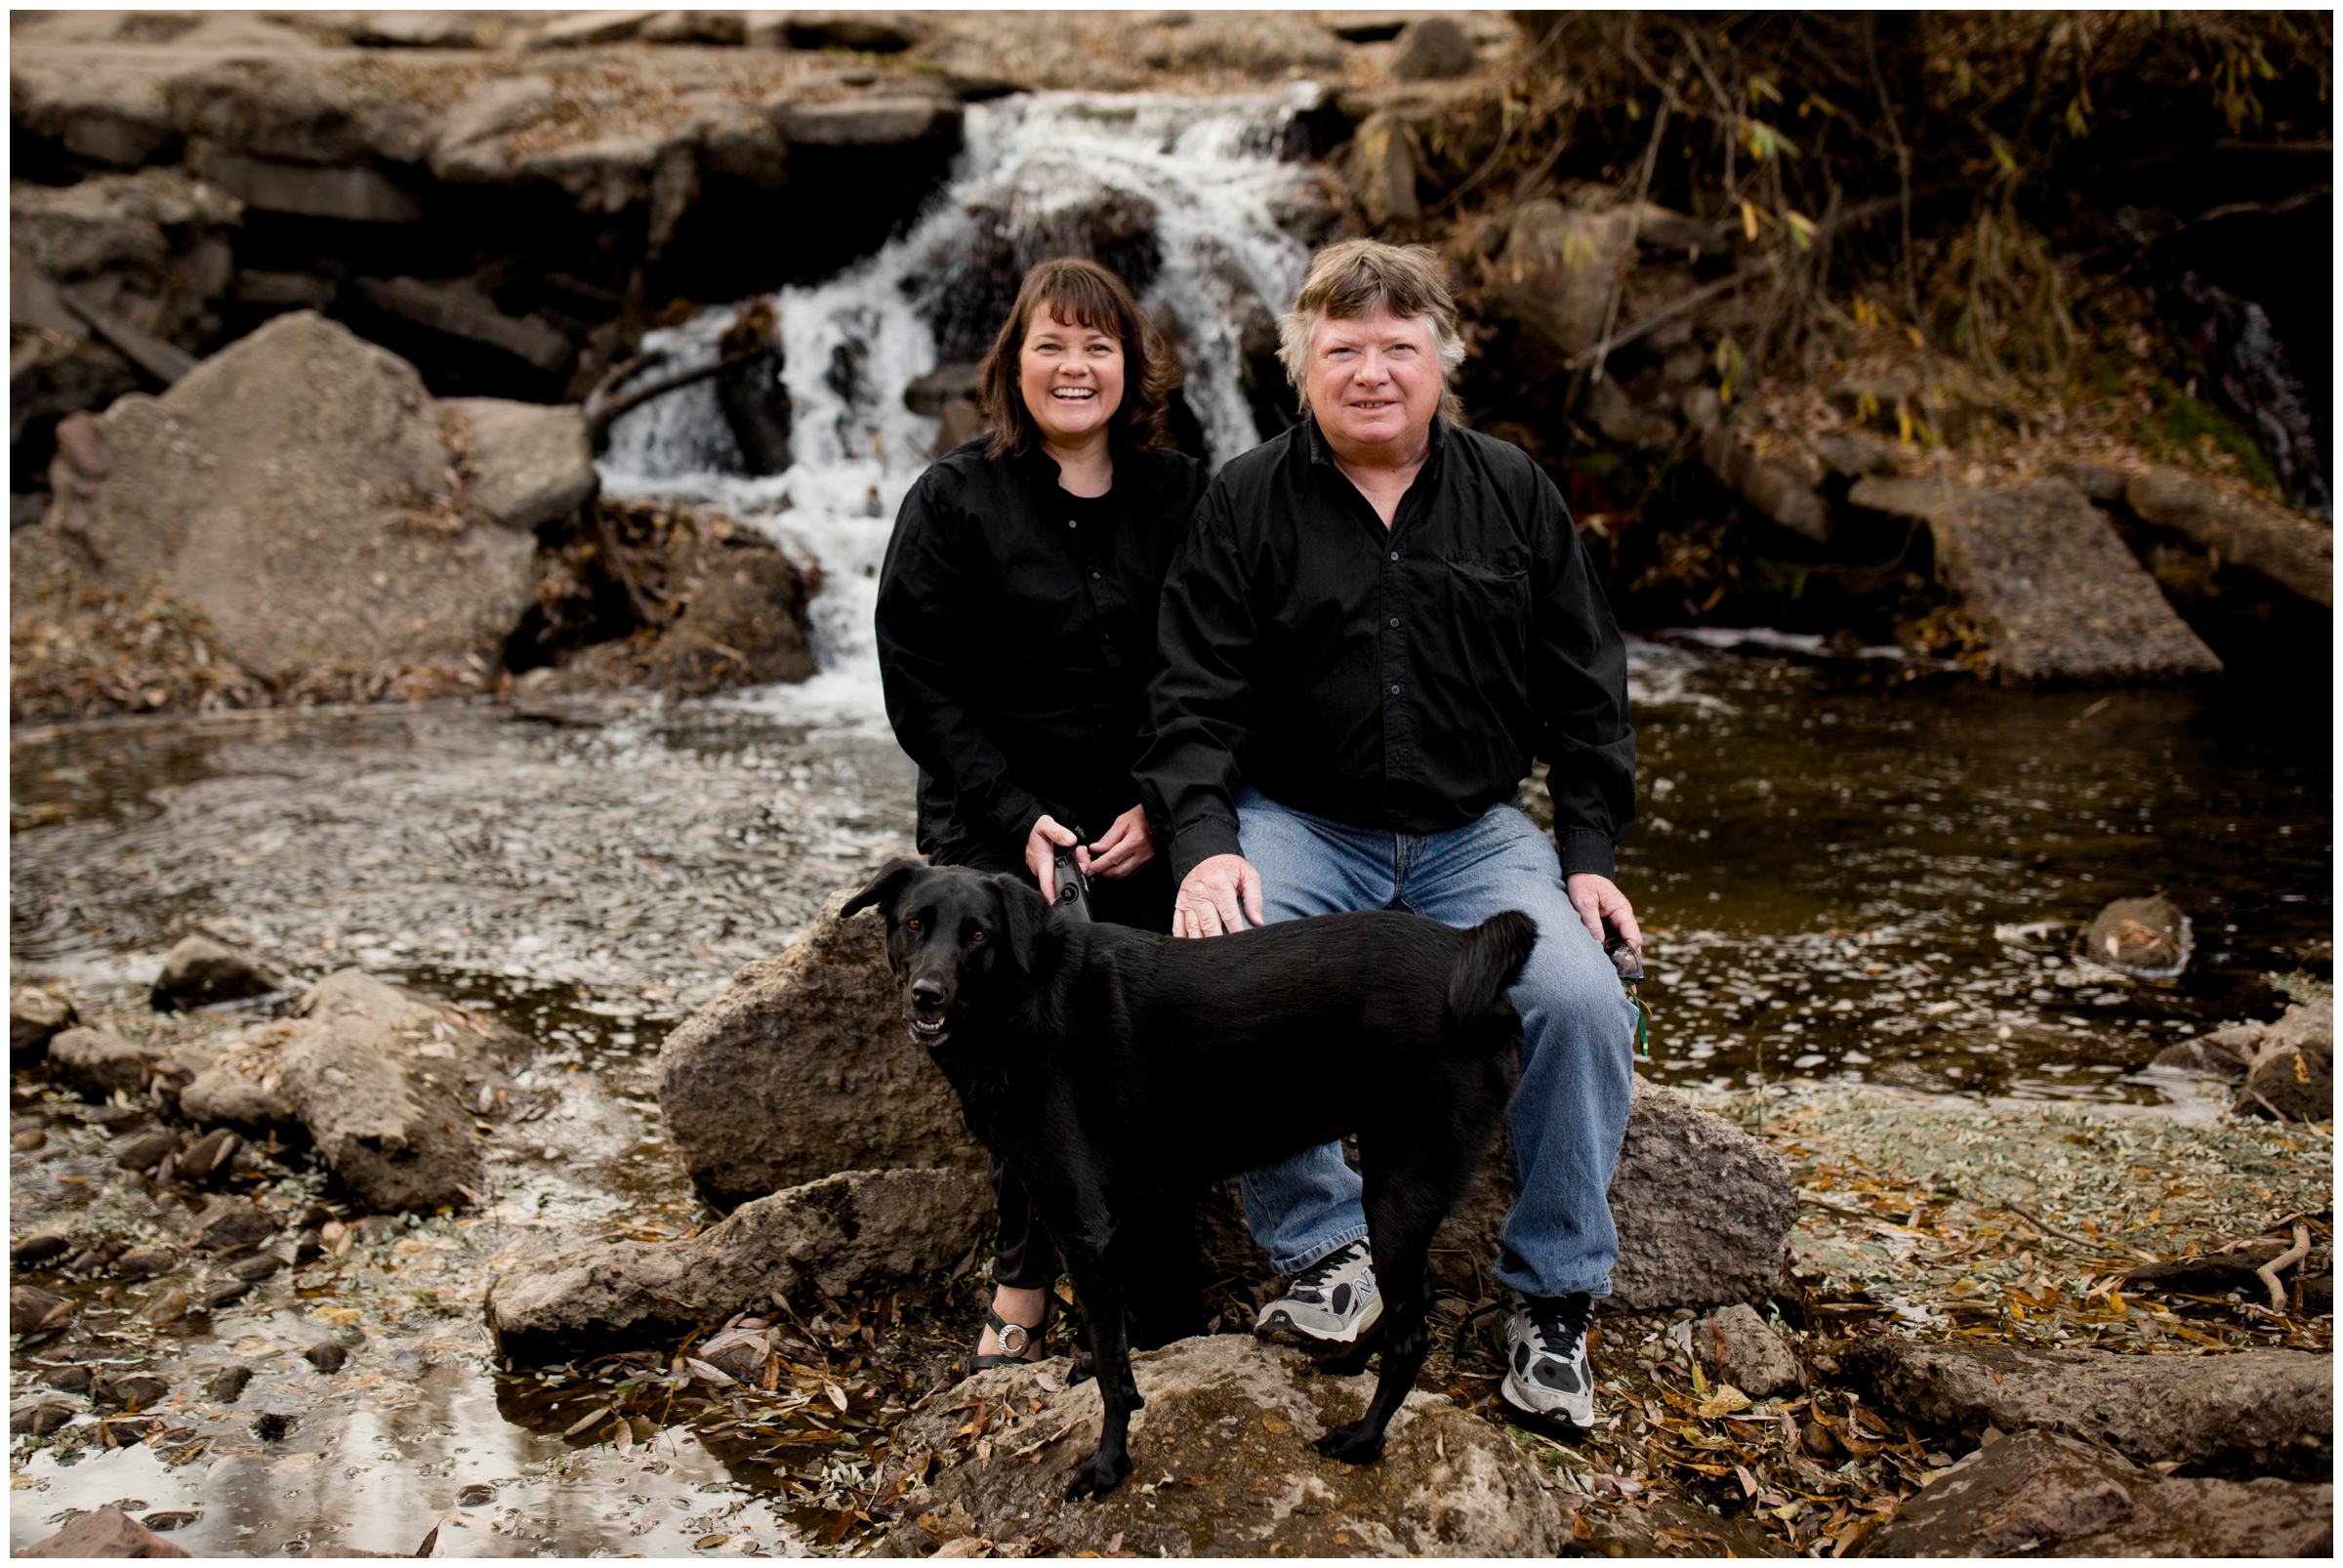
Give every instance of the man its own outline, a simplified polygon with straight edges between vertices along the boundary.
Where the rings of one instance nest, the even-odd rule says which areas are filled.
[[[1179,885],[1173,934],[1205,938],[1253,924],[1358,908],[1401,907],[1462,927],[1512,907],[1536,918],[1541,936],[1513,997],[1524,1017],[1523,1076],[1508,1115],[1521,1194],[1507,1217],[1496,1278],[1512,1293],[1505,1396],[1521,1409],[1585,1425],[1593,1419],[1584,1329],[1618,1253],[1606,1196],[1629,1106],[1633,1011],[1602,948],[1605,924],[1639,944],[1631,906],[1612,882],[1614,843],[1632,819],[1634,753],[1621,639],[1557,490],[1518,448],[1461,428],[1446,382],[1464,357],[1455,306],[1432,251],[1355,240],[1320,254],[1285,325],[1281,355],[1310,417],[1224,468],[1209,488],[1167,580],[1159,635],[1166,666],[1152,688],[1153,739],[1135,773]],[[1255,1326],[1332,1344],[1355,1342],[1380,1315],[1356,1176],[1333,1142],[1244,1178],[1249,1223],[1292,1286]],[[1550,843],[1513,804],[1536,756],[1547,761],[1556,835]]]

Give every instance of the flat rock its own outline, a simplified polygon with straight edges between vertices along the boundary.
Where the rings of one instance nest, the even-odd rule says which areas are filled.
[[[481,1137],[471,1125],[474,1117],[518,1110],[507,1065],[520,1039],[483,1027],[460,1011],[386,983],[355,970],[345,970],[318,983],[299,1004],[305,1020],[276,1053],[276,1089],[339,1178],[378,1212],[427,1212],[470,1203],[485,1186]]]
[[[962,132],[963,112],[958,103],[927,96],[901,95],[828,103],[784,103],[773,109],[773,122],[786,142],[793,145],[834,147],[901,145],[932,140],[957,142]]]
[[[503,399],[467,397],[446,399],[441,405],[465,422],[469,473],[465,491],[468,507],[482,519],[527,532],[574,512],[593,498],[599,486],[584,414],[576,405],[539,405]]]
[[[158,1011],[170,1011],[263,995],[286,986],[282,974],[208,937],[192,935],[184,938],[167,953],[150,994],[150,1004]]]
[[[1936,478],[1873,476],[1857,480],[1848,497],[1853,505],[1928,521],[1934,538],[1938,573],[1961,598],[2005,674],[2018,681],[2117,681],[2219,674],[2223,665],[2166,602],[2155,580],[2117,538],[2108,520],[2069,479],[2051,477],[2002,490],[1985,490]]]
[[[2152,467],[2127,477],[2122,498],[2145,521],[2173,528],[2227,561],[2257,572],[2312,602],[2332,607],[2333,543],[2331,527],[2251,498],[2233,498],[2181,471]]]
[[[2200,1478],[2160,1479],[2116,1456],[2066,1436],[2030,1430],[1993,1441],[1930,1480],[1868,1544],[1866,1555],[1877,1557],[1980,1557],[2011,1555],[2182,1557],[2325,1557],[2332,1549],[2332,1485],[2264,1477],[2247,1483]]]
[[[11,991],[11,1064],[20,1066],[42,1059],[56,1035],[74,1024],[78,1015],[71,1002],[47,991],[27,986],[16,986]]]
[[[134,1558],[186,1558],[192,1555],[129,1518],[120,1508],[110,1506],[76,1518],[56,1533],[13,1553],[21,1557]]]
[[[925,1556],[947,1541],[1024,1542],[1057,1555],[1127,1550],[1141,1556],[1555,1556],[1564,1551],[1570,1533],[1534,1462],[1508,1441],[1502,1428],[1427,1390],[1414,1391],[1393,1419],[1382,1458],[1360,1467],[1322,1458],[1308,1445],[1327,1429],[1361,1415],[1376,1380],[1326,1376],[1300,1350],[1261,1343],[1246,1334],[1184,1340],[1132,1357],[1144,1408],[1131,1418],[1131,1476],[1101,1500],[1065,1504],[1068,1471],[1096,1445],[1101,1407],[1094,1380],[1067,1389],[1065,1359],[981,1373],[935,1399],[895,1435],[898,1455],[942,1452],[946,1466],[907,1499],[903,1516],[881,1547],[887,1554]],[[953,1442],[972,1400],[997,1414],[984,1444],[971,1449]]]
[[[2266,1032],[2262,1025],[2244,1025],[2184,1040],[2159,1051],[2151,1065],[2216,1074],[2228,1077],[2241,1077],[2247,1072]]]
[[[1478,65],[1476,51],[1464,30],[1453,18],[1435,15],[1410,21],[1403,30],[1388,68],[1393,76],[1404,81],[1452,78],[1469,74]]]
[[[85,1093],[105,1096],[117,1090],[136,1090],[144,1087],[149,1071],[149,1055],[139,1046],[112,1031],[80,1026],[58,1033],[49,1043],[47,1057],[52,1076]]]
[[[1924,1344],[1892,1337],[1866,1341],[1840,1358],[1849,1375],[1875,1391],[1875,1403],[1899,1419],[1979,1435],[1989,1425],[2004,1431],[2039,1428],[2109,1446],[2140,1465],[2173,1461],[2234,1474],[2281,1473],[2308,1478],[2328,1475],[2333,1462],[2331,1356],[2292,1350],[2256,1350],[2206,1356],[2146,1356],[2078,1349],[2036,1351],[1988,1345]]]
[[[744,1204],[719,1224],[688,1240],[666,1243],[621,1242],[517,1262],[495,1275],[487,1293],[486,1317],[505,1354],[527,1360],[645,1328],[698,1325],[786,1299],[810,1282],[834,1297],[870,1286],[898,1283],[949,1265],[966,1253],[991,1213],[992,1191],[981,1176],[966,1170],[905,1170],[843,1173]]]
[[[873,912],[843,922],[838,912],[855,889],[844,887],[827,899],[808,932],[775,960],[752,964],[736,973],[726,991],[669,1034],[660,1051],[662,1112],[677,1152],[696,1183],[718,1201],[739,1202],[846,1170],[872,1171],[945,1166],[981,1171],[985,1159],[947,1082],[907,1036],[897,987],[885,970],[884,919]]]
[[[412,366],[311,311],[283,314],[202,363],[160,396],[122,396],[99,419],[113,470],[88,507],[88,538],[105,581],[123,587],[150,578],[209,615],[218,642],[244,668],[267,679],[323,669],[462,668],[469,657],[493,665],[518,618],[534,601],[534,538],[509,529],[468,527],[454,511],[453,461],[436,407]]]
[[[1756,1399],[1800,1388],[1801,1384],[1799,1362],[1789,1346],[1748,1304],[1737,1302],[1699,1320],[1694,1329],[1694,1343],[1716,1381],[1731,1384]]]

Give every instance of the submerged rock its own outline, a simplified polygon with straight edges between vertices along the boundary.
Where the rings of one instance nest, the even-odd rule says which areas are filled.
[[[1849,494],[1851,505],[1927,521],[1935,542],[1937,569],[1986,635],[2000,670],[2017,681],[2109,681],[2219,674],[2223,666],[2165,600],[2155,580],[2117,537],[2107,519],[2069,479],[2047,478],[2002,490],[1985,490],[1938,478],[1870,476],[1856,482]]]
[[[660,1050],[662,1112],[684,1167],[702,1189],[719,1201],[742,1201],[845,1170],[874,1171],[940,1165],[979,1171],[985,1157],[966,1128],[958,1101],[944,1078],[908,1039],[896,986],[885,969],[884,919],[872,912],[850,922],[838,919],[850,887],[827,898],[810,930],[777,959],[751,965],[737,972],[724,993],[670,1033]]]
[[[2119,1557],[2326,1556],[2332,1546],[2332,1485],[2270,1478],[2245,1483],[2200,1478],[2160,1479],[2117,1456],[2063,1435],[2031,1431],[1995,1439],[1929,1481],[1869,1543],[1867,1555],[1882,1557],[1986,1557],[2011,1554]]]
[[[1359,1467],[1324,1458],[1309,1445],[1329,1427],[1359,1417],[1374,1389],[1374,1376],[1336,1378],[1319,1372],[1304,1352],[1235,1334],[1186,1340],[1132,1357],[1144,1408],[1131,1418],[1132,1475],[1101,1500],[1066,1504],[1068,1470],[1093,1449],[1101,1426],[1096,1381],[1065,1388],[1066,1361],[982,1372],[935,1399],[896,1434],[897,1453],[943,1452],[946,1465],[909,1499],[884,1551],[923,1557],[954,1539],[1001,1544],[1046,1538],[1058,1554],[1127,1550],[1140,1556],[1555,1556],[1564,1551],[1570,1532],[1534,1461],[1512,1445],[1502,1427],[1472,1415],[1440,1394],[1418,1389],[1394,1416],[1381,1459]],[[973,1450],[955,1447],[971,1400],[998,1421]]]
[[[150,992],[150,1004],[156,1011],[171,1011],[212,1003],[259,996],[283,988],[287,982],[280,973],[205,936],[189,935],[171,948]]]
[[[720,1318],[791,1296],[809,1283],[836,1297],[859,1288],[902,1282],[948,1265],[965,1254],[991,1209],[992,1193],[980,1174],[949,1169],[843,1173],[746,1204],[725,1220],[688,1241],[663,1243],[622,1242],[517,1262],[492,1278],[486,1300],[487,1322],[507,1354],[521,1358],[651,1326],[688,1326]]]
[[[2295,1350],[2254,1350],[2207,1356],[2142,1356],[2079,1349],[2037,1351],[2001,1346],[1930,1344],[1883,1337],[1865,1341],[1840,1358],[1851,1378],[1874,1390],[1876,1404],[1902,1419],[1979,1435],[1988,1425],[2007,1432],[2035,1427],[2109,1446],[2141,1465],[2171,1461],[2236,1473],[2325,1476],[2333,1465],[2332,1357]]]
[[[77,1517],[55,1534],[15,1552],[20,1557],[126,1558],[187,1558],[191,1553],[168,1542],[128,1517],[119,1507],[110,1506]]]
[[[2175,903],[2160,895],[2111,901],[2091,923],[2080,942],[2082,956],[2094,964],[2143,978],[2165,979],[2176,977],[2185,968],[2193,948],[2191,922]]]

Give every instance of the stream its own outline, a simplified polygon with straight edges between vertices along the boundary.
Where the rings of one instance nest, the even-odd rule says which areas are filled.
[[[799,451],[788,474],[745,479],[708,386],[646,405],[613,430],[604,484],[723,508],[822,569],[812,681],[682,703],[580,704],[538,718],[490,702],[117,722],[24,732],[12,741],[12,971],[73,991],[87,1013],[121,1005],[193,929],[256,952],[306,983],[348,965],[496,1013],[541,1044],[523,1083],[550,1093],[549,1113],[497,1136],[491,1203],[357,1248],[331,1275],[285,1273],[227,1308],[151,1329],[123,1318],[69,1354],[161,1373],[176,1444],[17,1445],[10,1524],[15,1549],[109,1502],[168,1523],[195,1554],[409,1553],[435,1527],[440,1555],[797,1554],[833,1548],[782,1504],[770,1471],[728,1461],[682,1425],[642,1431],[632,1446],[562,1435],[554,1384],[499,1373],[477,1314],[483,1272],[504,1251],[603,1237],[681,1235],[700,1212],[663,1146],[654,1071],[659,1040],[743,965],[785,947],[831,892],[911,846],[913,769],[885,729],[869,629],[879,556],[935,429],[901,406],[903,383],[936,365],[957,297],[1100,187],[1151,209],[1152,308],[1178,325],[1191,369],[1186,400],[1215,459],[1255,439],[1233,325],[1251,301],[1288,298],[1307,251],[1278,221],[1308,172],[1279,156],[1300,91],[1240,102],[1047,94],[971,106],[962,169],[928,217],[846,276],[779,297]],[[1705,633],[1635,638],[1629,648],[1643,811],[1619,869],[1646,928],[1655,1080],[1704,1092],[1795,1079],[1868,1081],[1954,1096],[2074,1099],[2118,1114],[2215,1115],[2199,1082],[2146,1066],[2163,1044],[2283,1006],[2274,982],[2324,958],[2332,923],[2329,722],[2232,690],[2005,691],[1877,649],[1844,659],[1792,636]],[[133,1225],[150,1209],[101,1151],[124,1122],[92,1121],[20,1079],[12,1111],[49,1141],[11,1154],[14,1233],[62,1217]],[[2143,983],[2076,961],[2066,940],[2109,899],[2162,889],[2192,915],[2196,952],[2177,981]],[[678,357],[712,351],[723,311],[673,332]],[[204,1386],[230,1360],[256,1370],[232,1410]],[[355,1351],[338,1378],[319,1376],[302,1353],[328,1337]],[[34,1357],[12,1364],[12,1402],[40,1391]],[[313,1176],[293,1174],[286,1196],[328,1197]],[[292,1418],[274,1437],[253,1430],[260,1411]],[[2048,921],[2069,928],[2022,939],[2005,928]]]

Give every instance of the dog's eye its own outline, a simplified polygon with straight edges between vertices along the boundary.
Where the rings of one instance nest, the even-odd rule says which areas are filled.
[[[915,933],[924,929],[922,922],[917,919],[910,919],[905,922],[905,928]]]
[[[970,939],[972,944],[980,944],[988,940],[990,934],[980,928],[971,933]]]

